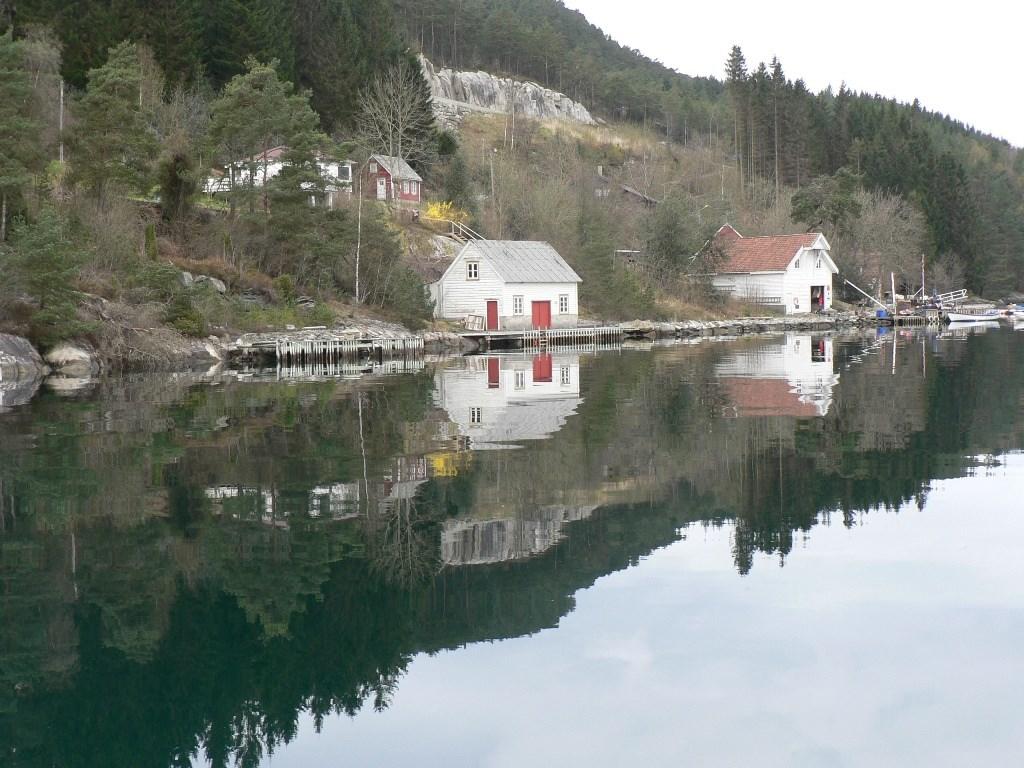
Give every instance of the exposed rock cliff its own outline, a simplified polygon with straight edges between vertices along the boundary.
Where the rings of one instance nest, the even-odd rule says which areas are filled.
[[[536,83],[499,77],[483,71],[474,72],[458,71],[446,68],[436,69],[425,57],[419,57],[425,78],[430,87],[436,117],[446,127],[455,128],[467,113],[508,113],[513,102],[516,115],[539,119],[561,119],[592,125],[596,122],[587,109],[563,94],[546,88]]]

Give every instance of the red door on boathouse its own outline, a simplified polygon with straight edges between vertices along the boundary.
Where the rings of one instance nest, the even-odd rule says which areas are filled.
[[[550,354],[545,353],[535,356],[532,361],[533,371],[533,381],[536,383],[552,383],[553,359]]]
[[[537,330],[543,330],[550,329],[551,325],[551,301],[532,301],[532,320],[533,328]]]
[[[498,388],[500,384],[500,364],[499,359],[495,357],[487,358],[487,366],[488,388]]]
[[[498,302],[495,300],[489,300],[486,302],[487,324],[487,330],[498,330]]]

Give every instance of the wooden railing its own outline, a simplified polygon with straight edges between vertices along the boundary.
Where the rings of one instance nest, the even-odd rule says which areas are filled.
[[[466,242],[472,240],[481,240],[486,239],[480,234],[465,224],[457,221],[425,216],[421,216],[419,220],[424,221],[444,224],[448,225],[449,229],[448,235],[452,238],[460,242]]]

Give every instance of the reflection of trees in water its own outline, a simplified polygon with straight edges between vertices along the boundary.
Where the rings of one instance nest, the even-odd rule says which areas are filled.
[[[786,557],[798,537],[834,510],[850,525],[860,512],[923,497],[930,479],[964,473],[963,453],[1021,445],[1020,398],[1024,356],[1013,354],[1003,335],[957,347],[959,369],[946,359],[930,359],[927,378],[916,347],[898,349],[899,377],[875,359],[842,371],[827,418],[722,418],[729,399],[711,376],[721,348],[695,347],[658,354],[592,358],[584,363],[582,405],[553,438],[518,450],[478,454],[453,477],[427,477],[420,460],[439,416],[429,410],[430,377],[412,377],[358,394],[333,385],[190,388],[172,405],[109,403],[39,401],[34,420],[17,414],[0,425],[14,434],[0,444],[0,481],[5,492],[0,554],[0,743],[19,745],[19,765],[182,765],[198,749],[216,764],[252,764],[294,735],[300,711],[315,718],[387,706],[412,655],[477,641],[523,635],[554,625],[573,607],[575,591],[675,540],[687,525],[732,523],[735,566],[746,574],[761,552]],[[440,529],[446,520],[544,522],[559,509],[588,509],[528,550],[531,560],[439,570]],[[312,516],[311,487],[359,487],[359,516],[332,520],[325,501]],[[256,488],[268,494],[214,502],[204,492],[212,487]],[[55,739],[51,724],[69,723]]]
[[[418,584],[426,581],[437,572],[440,564],[437,525],[430,519],[424,519],[413,498],[397,498],[379,506],[365,521],[368,554],[371,571],[386,582],[400,586]]]

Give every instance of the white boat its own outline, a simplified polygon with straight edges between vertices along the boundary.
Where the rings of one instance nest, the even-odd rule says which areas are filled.
[[[953,323],[990,322],[1000,318],[1003,314],[995,310],[990,310],[980,313],[964,313],[949,311],[944,314],[948,322]]]

